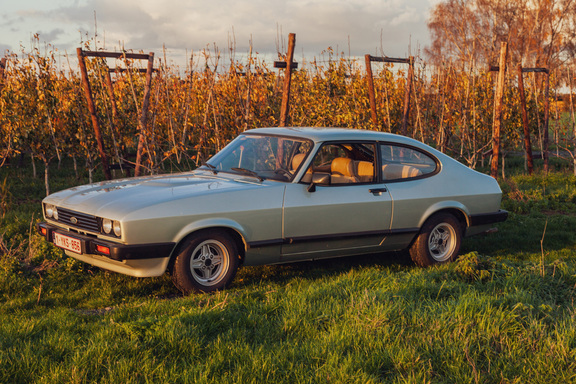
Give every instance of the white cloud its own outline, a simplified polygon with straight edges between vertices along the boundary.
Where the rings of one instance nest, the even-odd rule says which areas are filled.
[[[423,17],[419,14],[413,9],[408,9],[403,12],[395,16],[390,22],[390,26],[400,26],[412,23],[419,23],[423,21]]]
[[[247,52],[251,36],[255,50],[275,54],[278,38],[285,40],[288,32],[297,33],[297,53],[303,52],[307,55],[318,55],[329,46],[358,56],[367,53],[374,53],[376,48],[381,46],[381,35],[385,37],[382,44],[386,54],[393,56],[405,55],[411,38],[423,45],[427,44],[428,34],[425,21],[431,0],[229,0],[92,0],[62,1],[48,7],[47,2],[42,2],[42,8],[34,7],[31,0],[24,0],[27,5],[5,13],[0,20],[0,36],[20,36],[18,41],[8,41],[4,37],[2,44],[17,48],[19,41],[26,40],[31,33],[41,30],[41,38],[68,51],[80,45],[80,32],[84,39],[93,37],[96,24],[100,47],[105,43],[107,49],[118,49],[122,44],[128,49],[160,52],[163,44],[171,51],[200,50],[215,43],[223,51],[227,51],[229,39],[235,39],[237,52]],[[17,28],[16,32],[5,34],[6,28]]]

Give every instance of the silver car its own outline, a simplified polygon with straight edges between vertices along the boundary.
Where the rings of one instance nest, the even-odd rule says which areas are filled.
[[[484,232],[495,223],[506,220],[508,212],[500,210],[501,190],[493,178],[470,169],[433,148],[407,137],[372,131],[331,128],[261,128],[244,132],[202,166],[191,172],[108,181],[71,188],[46,197],[43,202],[44,222],[38,225],[39,232],[71,257],[111,271],[139,277],[158,276],[169,271],[175,284],[183,292],[220,290],[231,284],[239,266],[271,264],[408,249],[413,260],[419,267],[452,261],[457,257],[462,237]]]

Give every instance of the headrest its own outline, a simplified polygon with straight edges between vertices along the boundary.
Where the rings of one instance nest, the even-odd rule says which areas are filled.
[[[299,153],[294,156],[292,160],[292,170],[294,170],[298,169],[298,168],[304,159],[305,158],[305,154],[303,153]]]
[[[339,157],[332,160],[331,167],[331,171],[333,174],[337,174],[350,177],[354,175],[353,170],[353,164],[352,159]]]
[[[366,161],[359,161],[357,164],[357,175],[360,177],[370,177],[374,175],[374,168],[373,163]]]

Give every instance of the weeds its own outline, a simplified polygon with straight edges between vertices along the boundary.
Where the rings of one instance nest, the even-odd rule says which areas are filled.
[[[463,277],[467,279],[479,281],[487,280],[489,278],[494,267],[493,263],[490,258],[480,256],[477,252],[471,252],[467,254],[459,256],[454,270]]]

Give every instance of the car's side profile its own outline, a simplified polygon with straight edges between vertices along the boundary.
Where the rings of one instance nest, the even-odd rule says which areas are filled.
[[[50,195],[43,202],[45,221],[37,227],[47,240],[64,249],[67,255],[106,269],[134,276],[157,276],[169,271],[176,285],[184,292],[218,290],[230,285],[239,266],[271,264],[408,249],[415,263],[424,266],[452,261],[457,257],[462,237],[487,231],[492,224],[506,219],[507,212],[500,210],[501,192],[495,179],[470,169],[440,152],[415,140],[400,136],[372,131],[328,128],[260,128],[243,133],[201,167],[192,172],[110,181],[73,188]]]

